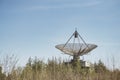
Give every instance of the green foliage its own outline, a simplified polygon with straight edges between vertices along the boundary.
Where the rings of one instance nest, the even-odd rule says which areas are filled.
[[[6,78],[5,74],[2,73],[2,67],[0,65],[0,80],[5,80],[5,76]]]
[[[94,68],[96,73],[99,73],[108,71],[108,70],[104,64],[100,59],[99,62],[94,64]]]

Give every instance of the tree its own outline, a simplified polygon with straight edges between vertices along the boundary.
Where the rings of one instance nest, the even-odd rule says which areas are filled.
[[[5,76],[6,78],[5,74],[2,73],[2,67],[0,65],[0,80],[5,80]]]
[[[94,64],[94,68],[96,73],[98,73],[108,71],[106,67],[102,61],[100,59],[99,62]]]

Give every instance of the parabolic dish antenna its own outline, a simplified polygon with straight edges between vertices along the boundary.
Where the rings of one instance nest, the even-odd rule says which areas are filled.
[[[79,33],[78,33],[76,29],[75,31],[65,44],[60,44],[55,46],[55,47],[64,53],[69,55],[73,56],[73,60],[78,60],[80,55],[81,56],[82,56],[87,54],[91,51],[97,47],[98,46],[94,44],[90,44],[86,43]],[[72,38],[73,38],[72,44],[71,42],[70,42]]]
[[[88,53],[92,50],[97,47],[96,45],[92,44],[87,44],[87,47],[85,44],[81,43],[68,43],[68,45],[67,43],[65,47],[64,46],[65,44],[60,44],[55,46],[56,48],[60,50],[66,54],[73,56],[75,55],[82,56]],[[64,47],[64,48],[63,49],[63,47]]]

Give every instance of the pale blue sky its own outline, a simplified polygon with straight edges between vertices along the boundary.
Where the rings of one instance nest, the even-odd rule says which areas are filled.
[[[65,43],[74,31],[77,26],[78,31],[88,44],[89,43],[93,43],[98,45],[98,48],[97,48],[91,52],[89,56],[84,56],[85,60],[87,60],[93,62],[97,61],[96,62],[100,59],[108,66],[112,65],[112,57],[116,58],[115,59],[115,64],[117,68],[120,68],[120,37],[120,1],[118,0],[65,0],[0,0],[0,49],[1,55],[12,54],[13,54],[17,55],[19,59],[19,64],[24,65],[30,56],[32,57],[36,56],[41,58],[45,60],[52,57],[52,56],[69,58],[69,56],[61,54],[61,52],[54,47],[54,46],[58,44]]]

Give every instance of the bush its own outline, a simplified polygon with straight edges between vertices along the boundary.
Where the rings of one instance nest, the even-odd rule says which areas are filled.
[[[43,60],[41,60],[36,57],[35,59],[30,58],[29,57],[28,62],[25,67],[21,67],[13,68],[13,69],[6,77],[6,75],[2,73],[2,67],[0,67],[0,80],[120,80],[120,71],[117,69],[113,71],[108,70],[106,66],[105,66],[101,60],[99,60],[99,62],[94,64],[94,67],[95,71],[91,72],[87,71],[87,69],[81,68],[79,66],[75,67],[70,64],[64,64],[64,61],[54,58],[52,60],[48,60],[48,63],[43,62]]]

